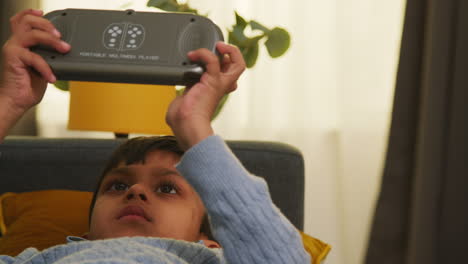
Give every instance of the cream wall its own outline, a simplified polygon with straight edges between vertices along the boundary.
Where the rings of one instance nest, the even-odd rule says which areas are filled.
[[[209,13],[212,19],[224,29],[234,21],[231,9],[237,9],[244,17],[258,20],[267,26],[281,25],[289,30],[293,38],[291,48],[284,57],[275,60],[269,59],[263,49],[256,67],[247,71],[241,79],[238,91],[232,95],[220,117],[214,122],[215,130],[227,139],[275,140],[289,143],[299,148],[304,154],[306,169],[306,208],[305,231],[333,245],[333,249],[326,263],[361,263],[365,254],[367,238],[383,165],[392,100],[405,0],[386,1],[382,0],[293,0],[289,1],[259,0],[226,0],[222,1],[190,0],[191,5]],[[111,133],[87,133],[66,131],[68,94],[50,88],[40,108],[41,132],[43,136],[80,136],[111,137]],[[43,8],[47,11],[66,7],[87,8],[118,8],[127,1],[93,0],[68,1],[43,0]],[[131,7],[138,10],[144,7],[146,1],[135,0]]]

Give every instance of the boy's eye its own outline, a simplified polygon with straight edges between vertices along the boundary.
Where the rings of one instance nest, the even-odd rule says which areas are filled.
[[[113,191],[124,191],[128,189],[128,185],[124,183],[120,182],[116,182],[112,184],[109,189]]]
[[[172,184],[163,184],[157,188],[156,191],[156,192],[160,193],[171,194],[177,194],[177,190],[175,186]]]

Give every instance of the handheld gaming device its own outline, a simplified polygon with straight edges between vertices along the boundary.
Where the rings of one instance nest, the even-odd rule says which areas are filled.
[[[181,13],[138,12],[131,10],[122,11],[79,9],[65,9],[50,12],[45,15],[62,34],[62,39],[73,46],[68,54],[62,54],[49,47],[41,46],[36,46],[32,50],[42,56],[51,67],[58,80],[66,80],[131,83],[175,85],[185,85],[198,81],[205,69],[202,64],[189,61],[186,55],[189,51],[201,48],[205,48],[217,54],[215,43],[224,40],[221,30],[209,19],[198,15]]]

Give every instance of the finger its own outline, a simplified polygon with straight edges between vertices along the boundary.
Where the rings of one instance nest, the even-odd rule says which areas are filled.
[[[41,17],[43,14],[43,10],[27,9],[18,13],[12,17],[10,19],[11,32],[16,32],[18,26],[22,24],[21,23],[24,17],[29,15],[37,17]]]
[[[227,54],[225,54],[224,53],[223,58],[221,69],[222,72],[227,72],[229,70],[229,66],[230,66],[232,62],[230,56]]]
[[[21,20],[22,17],[28,14],[34,15],[37,16],[41,16],[43,15],[43,11],[42,10],[38,10],[30,8],[31,9],[26,9],[19,12],[10,18],[10,22],[16,22],[20,20]]]
[[[45,18],[31,15],[25,15],[23,19],[20,24],[24,24],[30,29],[37,29],[52,33],[54,35],[59,38],[62,37],[60,33],[53,24],[52,22]]]
[[[238,87],[237,82],[233,82],[235,83],[233,84],[229,87],[229,92],[228,90],[229,93],[235,91],[237,88]]]
[[[50,33],[56,37],[59,38],[61,37],[61,33],[56,29],[52,22],[42,17],[35,16],[31,15],[25,15],[21,21],[15,25],[13,26],[12,24],[12,32],[15,34],[22,34],[35,29],[37,30],[41,30]]]
[[[39,55],[35,53],[25,50],[22,51],[24,52],[20,52],[19,55],[20,60],[26,65],[31,67],[38,72],[39,72],[42,77],[49,82],[52,83],[56,81],[56,78],[47,62]]]
[[[246,66],[245,62],[241,53],[239,49],[235,46],[230,45],[222,42],[218,42],[216,47],[221,54],[226,54],[228,55],[230,60],[230,64],[223,67],[226,69],[225,74],[228,75],[237,76],[237,77],[245,70]]]
[[[217,50],[222,54],[228,54],[232,62],[233,63],[243,65],[245,66],[245,62],[243,58],[242,54],[239,49],[235,46],[222,42],[218,42],[216,45]]]
[[[200,61],[204,63],[207,71],[209,74],[213,74],[215,75],[219,74],[220,70],[220,65],[218,57],[212,52],[207,49],[203,48],[193,51],[192,51],[187,54],[190,60],[195,61]]]
[[[71,48],[69,44],[50,34],[50,33],[38,30],[32,30],[32,31],[22,35],[17,38],[18,44],[23,47],[27,48],[41,44],[49,46],[54,48],[58,51],[63,53],[68,52]]]

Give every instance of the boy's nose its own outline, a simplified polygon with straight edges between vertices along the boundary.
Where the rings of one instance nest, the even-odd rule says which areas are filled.
[[[129,201],[130,200],[135,198],[140,199],[143,201],[147,201],[147,195],[145,194],[145,190],[143,186],[138,184],[134,184],[136,185],[131,186],[126,197]]]
[[[127,195],[127,199],[130,200],[136,197],[140,198],[141,200],[146,201],[147,199],[146,195],[142,193],[141,193],[137,195],[134,194],[134,193],[130,193]]]

